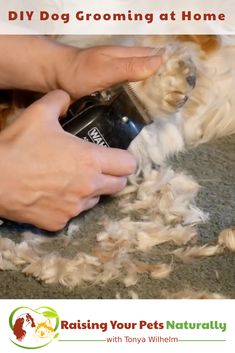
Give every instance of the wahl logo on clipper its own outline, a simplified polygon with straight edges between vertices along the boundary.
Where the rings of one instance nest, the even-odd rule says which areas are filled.
[[[104,146],[109,147],[109,146],[102,134],[100,132],[98,128],[97,127],[93,127],[92,129],[88,131],[88,135],[92,141],[92,142],[97,144],[100,145]]]

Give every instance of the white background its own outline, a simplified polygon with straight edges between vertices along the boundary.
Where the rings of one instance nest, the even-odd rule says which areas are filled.
[[[235,344],[235,322],[234,318],[235,306],[235,300],[30,300],[0,300],[0,328],[1,352],[8,353],[22,352],[27,351],[12,344],[9,339],[11,332],[8,322],[9,316],[16,307],[26,305],[33,308],[41,306],[49,306],[58,312],[60,319],[75,322],[79,319],[86,322],[89,319],[94,322],[101,322],[113,320],[117,320],[123,322],[139,322],[140,320],[164,322],[168,320],[196,322],[207,322],[213,320],[227,323],[227,329],[224,333],[219,330],[143,330],[136,329],[132,331],[110,330],[104,332],[97,330],[56,330],[60,333],[58,339],[77,340],[86,340],[105,339],[114,335],[123,336],[128,335],[134,337],[162,336],[165,337],[172,336],[181,339],[211,340],[215,339],[220,340],[226,340],[226,342],[189,342],[167,343],[143,343],[138,345],[134,343],[128,343],[84,342],[62,342],[55,340],[46,347],[35,351],[39,352],[62,353],[68,351],[73,353],[77,352],[88,353],[92,352],[101,353],[124,353],[129,352],[154,353],[158,352],[165,353],[196,353],[200,352],[227,353],[233,353]]]
[[[0,34],[23,34],[27,33],[58,34],[190,34],[208,34],[212,33],[221,34],[231,34],[235,33],[235,0],[131,0],[45,0],[41,1],[33,0],[0,0],[1,9],[0,14]],[[81,22],[76,20],[76,12],[81,10],[90,13],[101,13],[126,12],[131,9],[134,12],[149,13],[154,13],[154,19],[153,23],[128,21],[124,22],[98,21]],[[194,13],[224,13],[226,17],[226,21],[207,22],[203,21],[181,22],[181,10],[189,11],[190,10]],[[60,14],[64,12],[70,14],[70,22],[65,24],[61,21],[51,21],[39,22],[39,12],[46,10],[51,14],[55,12]],[[21,10],[35,11],[32,21],[20,21],[8,22],[8,10],[13,10],[17,11]],[[158,21],[159,14],[173,11],[176,11],[176,21]]]

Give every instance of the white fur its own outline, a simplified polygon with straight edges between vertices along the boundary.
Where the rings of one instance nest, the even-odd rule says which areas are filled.
[[[235,49],[235,45],[226,45],[226,41],[220,49],[210,56],[208,60],[204,60],[201,64],[199,71],[199,75],[198,82],[189,102],[182,111],[182,115],[184,128],[184,132],[187,143],[196,145],[195,144],[207,142],[214,138],[229,135],[235,133]]]
[[[166,48],[165,61],[158,73],[145,84],[133,84],[132,86],[136,93],[149,110],[154,122],[143,130],[139,136],[131,143],[130,150],[139,158],[139,173],[131,179],[132,184],[120,195],[120,208],[124,216],[116,220],[108,219],[104,222],[104,230],[97,235],[97,242],[91,254],[82,253],[75,236],[79,229],[79,223],[72,224],[68,230],[68,236],[60,238],[65,247],[60,253],[52,253],[47,247],[47,243],[53,243],[56,239],[42,239],[33,234],[26,234],[22,243],[18,244],[6,238],[0,238],[0,269],[18,269],[48,283],[59,283],[68,287],[73,287],[84,282],[95,283],[104,283],[113,279],[119,279],[128,287],[137,283],[139,274],[147,273],[154,279],[164,278],[170,275],[174,269],[174,263],[149,263],[137,261],[137,256],[140,252],[145,253],[158,244],[171,241],[176,246],[189,244],[196,236],[196,224],[207,220],[208,216],[196,207],[194,199],[199,189],[197,182],[191,177],[183,173],[176,173],[168,165],[168,157],[183,150],[187,144],[195,145],[219,136],[235,133],[234,66],[235,50],[233,38],[224,38],[222,48],[204,60],[201,55],[199,48],[191,43],[169,43],[168,38],[162,36],[158,46]],[[196,246],[174,250],[173,254],[185,261],[194,257],[211,256],[222,252],[225,246],[234,251],[234,232],[220,236],[218,245],[200,247]],[[149,45],[149,37],[84,37],[77,37],[62,37],[61,41],[82,47],[102,44]],[[195,89],[186,84],[185,77],[197,71],[197,85]],[[77,253],[72,259],[66,258],[63,254],[69,243]],[[178,109],[184,96],[191,96],[183,108]],[[186,297],[211,297],[204,293],[199,295],[191,292]],[[136,299],[139,295],[132,291],[129,295]],[[176,294],[176,297],[183,296],[186,294]],[[222,296],[212,294],[217,298]]]

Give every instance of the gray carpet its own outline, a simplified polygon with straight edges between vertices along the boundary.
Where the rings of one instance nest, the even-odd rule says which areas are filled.
[[[174,169],[187,171],[198,180],[202,187],[197,199],[197,206],[210,214],[210,220],[205,224],[199,226],[199,231],[202,243],[215,240],[220,231],[235,224],[235,135],[199,147],[178,156],[171,161]],[[160,280],[153,280],[146,275],[142,275],[139,282],[132,288],[141,298],[162,298],[163,290],[172,293],[185,289],[202,290],[220,293],[230,298],[235,298],[235,254],[228,251],[216,257],[201,259],[189,264],[183,264],[179,261],[176,265],[174,270],[168,278]],[[128,298],[128,288],[114,280],[105,285],[86,285],[70,290],[58,285],[47,285],[23,274],[13,271],[0,272],[0,298],[114,298],[117,292],[124,298]],[[95,240],[95,235],[99,229],[98,222],[102,215],[107,214],[116,219],[118,210],[116,201],[107,200],[93,210],[82,216],[82,227],[79,236],[80,243],[84,251],[89,250]],[[20,232],[31,228],[6,221],[0,228],[0,235],[10,237],[14,240],[20,241]],[[169,244],[156,247],[148,254],[148,262],[162,260],[169,263],[171,259],[161,255],[163,251],[171,246]],[[146,256],[142,254],[140,258]]]

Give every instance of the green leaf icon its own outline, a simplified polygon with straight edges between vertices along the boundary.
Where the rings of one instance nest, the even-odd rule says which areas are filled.
[[[42,312],[42,315],[47,318],[57,318],[58,316],[56,312],[50,311],[46,311]]]
[[[53,330],[54,332],[58,329],[60,321],[59,316],[56,311],[52,308],[47,306],[38,307],[37,309],[33,309],[29,307],[25,306],[20,306],[22,307],[18,307],[14,310],[12,312],[9,317],[9,325],[12,331],[13,331],[13,327],[14,323],[16,317],[17,319],[17,313],[20,309],[21,311],[21,315],[27,315],[27,312],[31,312],[37,314],[37,315],[41,315],[48,320],[53,319],[55,320],[55,324]],[[24,346],[19,343],[14,339],[9,338],[11,342],[15,345],[22,348],[32,350],[44,347],[46,346],[59,336],[59,333],[56,333],[49,341],[41,345],[37,346]],[[23,313],[22,312],[22,308],[23,310],[24,308]]]

